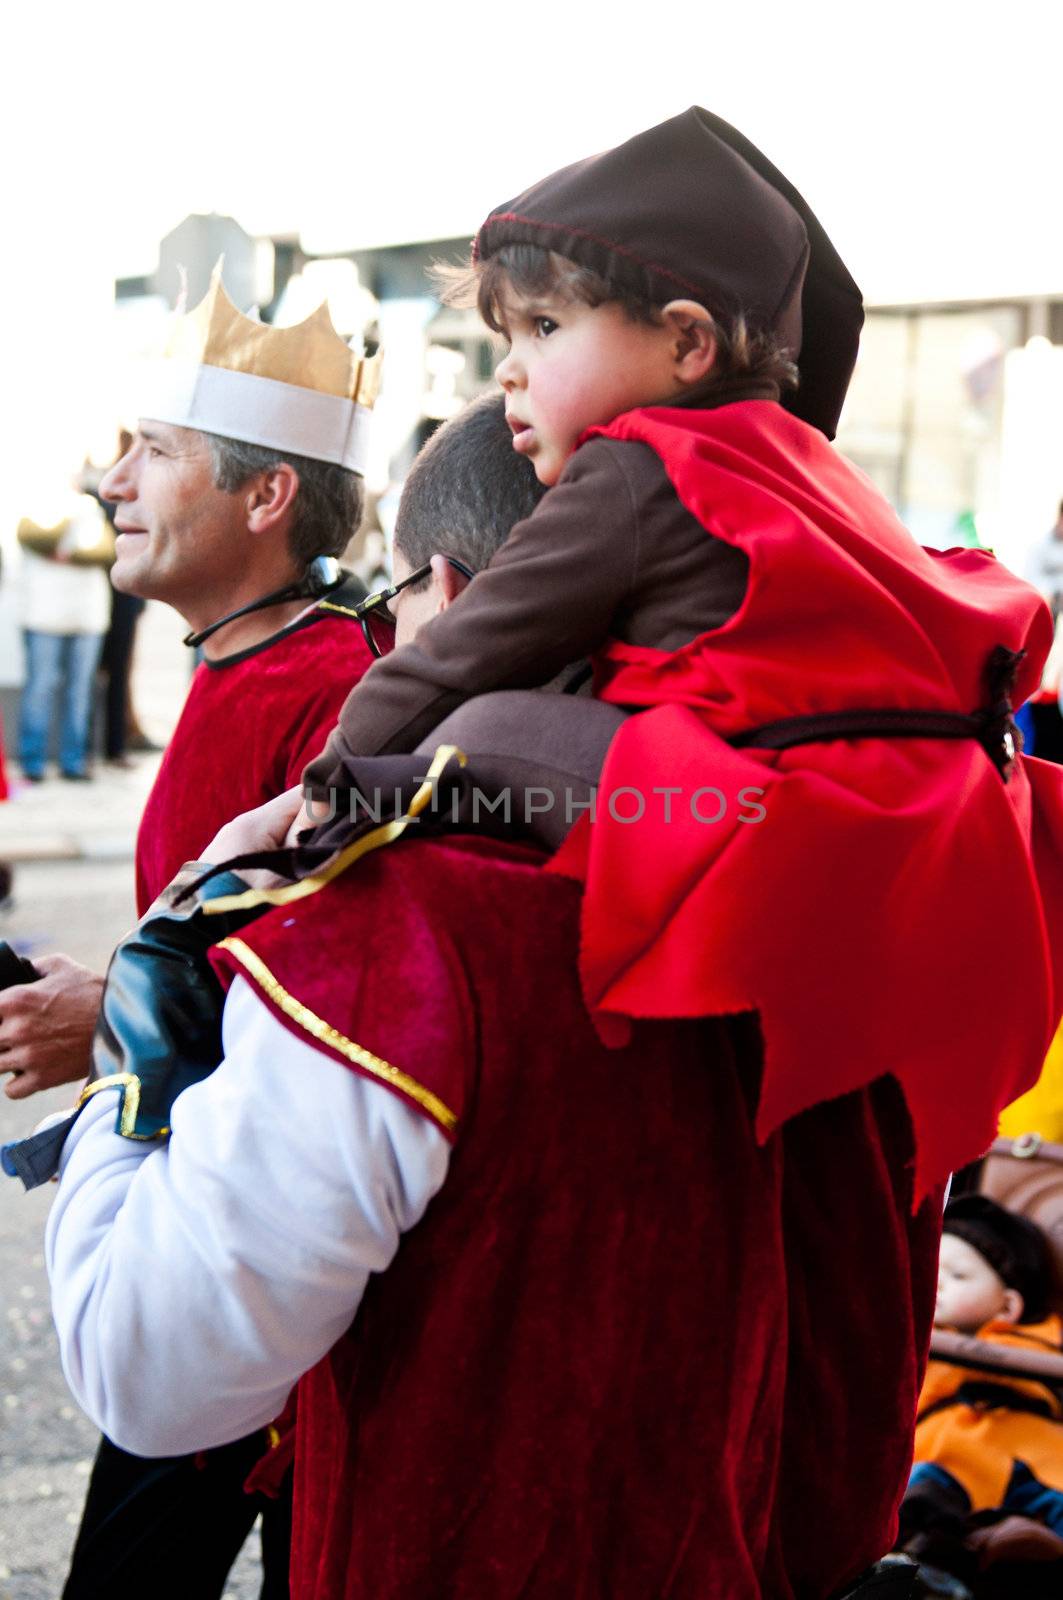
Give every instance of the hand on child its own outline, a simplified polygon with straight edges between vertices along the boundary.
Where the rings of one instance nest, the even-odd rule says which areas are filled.
[[[276,798],[240,815],[221,828],[199,859],[216,865],[243,854],[280,848],[287,842],[293,817],[301,816],[302,792],[298,786],[294,786]]]
[[[325,802],[317,802],[307,796],[299,811],[292,821],[288,830],[284,841],[287,846],[294,846],[298,841],[298,835],[305,830],[314,828],[322,821],[327,821],[332,814]]]

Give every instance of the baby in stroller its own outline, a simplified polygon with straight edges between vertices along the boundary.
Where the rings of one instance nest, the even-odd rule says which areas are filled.
[[[1060,1593],[1063,1550],[1063,1394],[1055,1384],[1016,1372],[979,1371],[932,1358],[920,1397],[913,1472],[901,1507],[899,1547],[920,1560],[922,1593],[961,1597],[993,1592],[981,1579],[977,1530],[1006,1516],[1028,1519],[1021,1558],[1032,1560],[1031,1583],[1052,1572],[1052,1593]],[[1063,1347],[1063,1323],[1050,1309],[1052,1270],[1046,1237],[1031,1220],[1008,1211],[984,1194],[968,1194],[949,1203],[944,1218],[935,1324],[985,1342],[987,1346],[1058,1357]],[[1023,1596],[1040,1594],[1023,1578]]]

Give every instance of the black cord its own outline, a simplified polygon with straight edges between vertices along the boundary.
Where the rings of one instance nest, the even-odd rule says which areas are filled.
[[[302,579],[272,592],[227,614],[203,630],[186,634],[181,642],[191,648],[197,648],[208,638],[232,621],[259,610],[298,599],[318,599],[341,586],[346,577],[334,557],[318,556],[310,564]]]

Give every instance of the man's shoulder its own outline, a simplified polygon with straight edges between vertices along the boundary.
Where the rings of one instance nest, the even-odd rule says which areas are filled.
[[[367,854],[314,893],[277,911],[294,916],[305,925],[324,924],[344,913],[345,906],[363,912],[369,902],[402,903],[412,920],[421,920],[427,912],[439,913],[441,922],[456,926],[470,912],[500,912],[499,896],[540,894],[560,889],[563,897],[575,889],[567,881],[542,872],[545,856],[537,847],[471,834],[417,835],[415,822],[401,841]]]
[[[352,617],[350,609],[337,602],[326,600],[318,603],[305,622],[277,641],[284,658],[320,658],[324,661],[332,660],[361,663],[364,670],[373,659],[357,619]],[[282,659],[280,654],[274,660]]]
[[[288,769],[300,769],[318,752],[347,695],[373,661],[358,625],[323,617],[314,624],[275,637],[239,659],[213,664],[205,661],[196,670],[159,776],[172,777],[173,749],[201,764],[221,759],[217,749],[204,742],[210,729],[227,738],[227,754],[251,739],[258,740],[264,754],[268,751],[271,767],[266,793],[275,792],[270,785],[296,781]],[[285,755],[284,738],[297,734],[296,744]],[[246,804],[258,804],[261,797],[257,792]],[[272,763],[282,763],[274,773]]]
[[[331,663],[339,664],[351,680],[368,667],[372,658],[359,624],[345,607],[320,602],[307,615],[293,626],[234,657],[206,664],[211,679],[232,682],[234,676],[286,675],[296,662],[302,670],[312,663],[326,668]],[[292,679],[293,692],[299,692],[299,685]],[[305,695],[308,686],[304,680],[301,692]]]
[[[548,988],[550,1005],[560,1006],[558,990],[566,987],[570,1006],[576,1006],[577,886],[542,872],[539,853],[478,838],[424,838],[400,841],[367,855],[314,893],[275,908],[211,950],[211,961],[225,984],[238,976],[250,982],[285,1026],[349,1068],[387,1085],[453,1137],[460,1123],[478,1050],[478,1014],[486,1001],[490,1012],[520,974],[528,994]],[[569,936],[559,939],[557,927],[544,927],[542,889],[563,899],[562,924]]]
[[[362,856],[345,871],[307,895],[272,909],[251,926],[255,944],[261,949],[306,942],[327,963],[331,951],[350,968],[364,953],[371,964],[404,959],[429,960],[429,950],[475,948],[474,965],[517,928],[538,924],[543,919],[575,920],[579,899],[578,887],[568,880],[542,870],[546,858],[539,849],[473,835],[417,836],[411,827],[405,839]]]

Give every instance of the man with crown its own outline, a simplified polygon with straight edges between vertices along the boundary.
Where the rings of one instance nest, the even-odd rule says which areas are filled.
[[[132,447],[100,485],[118,508],[116,554],[111,580],[120,591],[170,603],[191,626],[185,644],[204,648],[185,706],[145,807],[136,846],[137,906],[140,913],[226,821],[298,782],[302,766],[332,728],[341,700],[372,659],[351,614],[365,588],[334,563],[360,524],[370,416],[379,383],[379,360],[361,357],[335,332],[325,305],[297,327],[276,330],[241,314],[226,295],[219,266],[199,307],[176,318],[164,355],[142,375],[138,430]],[[102,981],[60,955],[43,958],[44,982],[6,991],[0,1002],[4,1041],[0,1069],[15,1074],[6,1091],[13,1099],[84,1076]]]
[[[290,787],[328,734],[345,696],[372,659],[353,613],[365,589],[335,564],[360,522],[370,414],[378,383],[378,362],[358,356],[334,330],[325,305],[299,326],[276,330],[244,316],[229,302],[217,270],[204,301],[176,322],[166,353],[153,367],[144,391],[135,443],[100,486],[116,507],[117,547],[112,580],[121,591],[168,602],[189,622],[188,645],[203,644],[203,657],[142,817],[136,848],[137,904],[141,913],[229,819]],[[103,1440],[66,1594],[96,1593],[98,1543],[130,1538],[128,1527],[181,1505],[195,1524],[196,1593],[217,1592],[258,1510],[264,1510],[268,1593],[287,1594],[286,1506],[244,1494],[244,1479],[267,1445],[267,1434],[249,1430],[249,1437],[198,1461],[144,1462]],[[6,990],[0,998],[4,1049],[0,1066],[16,1073],[7,1092],[16,1097],[85,1076],[103,980],[62,955],[42,959],[43,980]]]

